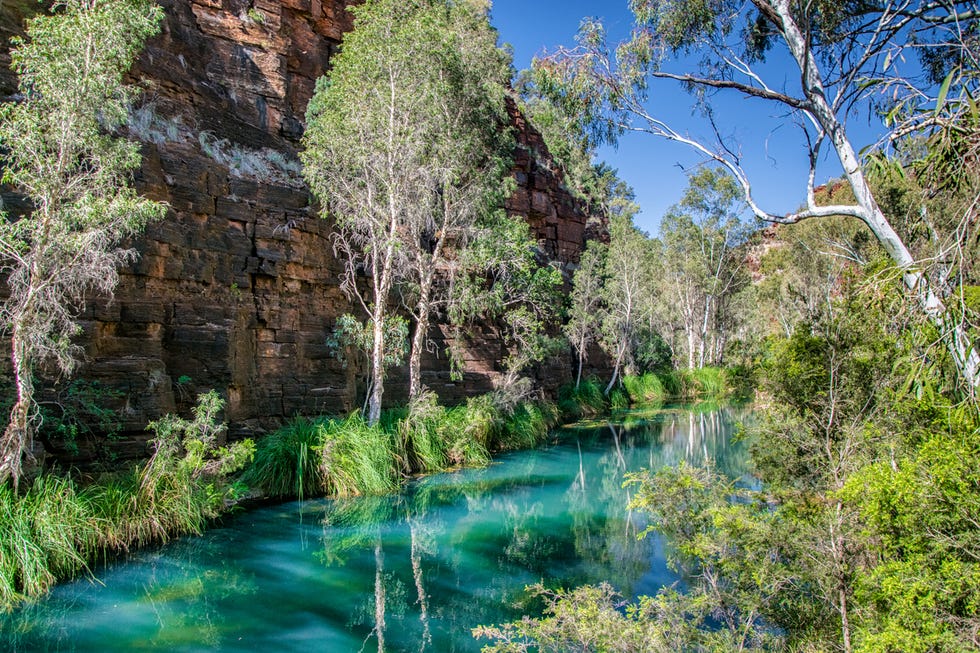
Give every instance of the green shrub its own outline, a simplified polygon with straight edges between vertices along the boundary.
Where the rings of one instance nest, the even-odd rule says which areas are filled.
[[[261,488],[269,497],[301,497],[315,495],[321,491],[323,484],[319,460],[313,451],[320,446],[321,429],[307,418],[298,418],[258,441],[253,461],[242,476],[241,481],[248,486]]]

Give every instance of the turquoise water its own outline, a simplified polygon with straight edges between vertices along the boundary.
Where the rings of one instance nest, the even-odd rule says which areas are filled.
[[[45,600],[0,618],[0,649],[15,651],[424,651],[479,651],[482,644],[469,633],[478,624],[498,623],[540,611],[540,605],[525,595],[524,586],[537,582],[564,587],[608,581],[627,597],[650,593],[679,580],[665,565],[662,542],[656,537],[636,538],[646,527],[643,514],[627,511],[630,489],[622,487],[623,473],[686,461],[699,465],[709,458],[732,477],[743,476],[748,454],[730,439],[741,413],[729,408],[706,410],[678,409],[629,413],[618,421],[556,431],[556,443],[544,449],[502,456],[491,467],[420,478],[398,496],[340,501],[295,502],[235,515],[201,537],[182,539],[157,549],[139,552],[94,573],[97,577],[59,586]]]

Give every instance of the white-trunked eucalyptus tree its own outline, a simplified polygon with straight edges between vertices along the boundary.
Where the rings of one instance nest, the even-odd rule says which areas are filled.
[[[956,270],[942,269],[933,274],[914,254],[909,235],[900,233],[879,207],[848,125],[848,118],[885,106],[888,123],[895,126],[889,137],[941,128],[944,101],[976,86],[975,61],[970,58],[980,16],[975,0],[712,0],[629,0],[636,20],[631,38],[611,50],[599,21],[585,21],[575,49],[563,49],[535,64],[562,80],[563,102],[573,99],[597,121],[611,124],[614,129],[644,132],[688,145],[706,158],[728,169],[741,186],[746,202],[757,217],[775,223],[794,223],[804,219],[843,215],[859,218],[877,238],[901,274],[909,294],[940,333],[953,358],[964,386],[973,393],[980,382],[980,358],[961,312],[949,307],[955,296]],[[785,117],[783,122],[799,126],[804,136],[802,155],[809,161],[809,179],[799,180],[806,207],[790,215],[778,215],[760,206],[735,146],[721,138],[712,119],[707,126],[717,138],[703,141],[666,123],[659,112],[651,80],[675,81],[697,93],[709,106],[713,92],[731,91],[772,103]],[[815,195],[816,167],[823,148],[830,146],[856,199],[844,204],[818,205]],[[775,57],[790,63],[795,73],[787,80],[782,67],[757,65]]]
[[[33,448],[34,372],[39,365],[53,360],[63,373],[72,371],[78,354],[70,339],[81,330],[75,320],[80,304],[91,290],[110,295],[117,282],[117,265],[133,256],[133,251],[119,248],[120,239],[139,232],[149,220],[161,218],[166,207],[138,196],[127,184],[130,173],[140,165],[140,145],[112,135],[125,121],[134,89],[123,84],[123,77],[149,37],[157,32],[163,10],[144,0],[67,0],[55,3],[54,13],[29,20],[26,40],[15,42],[11,65],[19,76],[19,95],[0,109],[0,133],[4,162],[4,180],[30,201],[31,209],[22,216],[4,215],[0,223],[0,254],[9,295],[2,305],[3,326],[11,341],[16,396],[8,425],[0,441],[0,482],[19,483],[25,456],[30,457]]]
[[[739,219],[744,207],[739,200],[739,191],[733,179],[721,169],[703,168],[691,175],[689,185],[680,203],[670,208],[661,221],[660,236],[659,278],[663,284],[662,295],[668,301],[664,302],[685,335],[688,369],[721,364],[726,340],[727,313],[732,295],[739,289],[739,273],[744,255],[737,248],[743,241],[747,231]]]
[[[335,248],[347,265],[342,285],[366,313],[373,335],[368,422],[379,419],[384,386],[385,327],[397,295],[415,320],[409,358],[411,397],[421,394],[421,354],[426,345],[430,317],[450,295],[437,293],[437,275],[451,273],[453,253],[467,244],[483,218],[500,205],[513,144],[506,119],[505,93],[510,60],[496,45],[496,34],[487,21],[488,3],[478,0],[371,0],[353,9],[356,27],[346,38],[329,74],[321,79],[309,108],[304,157],[306,180],[336,225]],[[367,288],[359,277],[368,276]]]

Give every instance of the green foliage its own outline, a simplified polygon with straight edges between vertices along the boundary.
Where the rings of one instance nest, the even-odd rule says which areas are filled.
[[[704,167],[691,176],[682,200],[667,211],[660,224],[655,276],[660,296],[660,313],[668,324],[685,335],[676,355],[686,355],[688,368],[694,369],[708,365],[719,365],[725,352],[725,344],[730,333],[737,329],[741,316],[735,298],[748,282],[743,270],[744,252],[742,248],[749,231],[743,217],[746,207],[735,179],[720,168]]]
[[[484,466],[490,463],[491,458],[489,448],[497,415],[497,411],[488,397],[468,398],[465,404],[448,409],[443,426],[443,436],[446,441],[447,458],[452,465]]]
[[[494,427],[498,418],[496,410],[491,401],[480,398],[470,398],[466,403],[450,408],[438,406],[435,394],[425,393],[411,404],[408,415],[398,426],[408,462],[408,469],[412,472],[432,472],[444,470],[451,465],[481,466],[490,462],[489,448]]]
[[[608,253],[606,245],[598,241],[589,240],[581,254],[578,267],[573,274],[568,318],[563,327],[563,331],[576,353],[578,359],[577,382],[581,382],[582,368],[586,360],[589,346],[598,340],[603,319],[603,301],[602,292],[606,284],[605,270]]]
[[[559,92],[547,70],[536,65],[519,73],[515,86],[521,100],[521,109],[541,135],[553,162],[561,172],[567,188],[575,195],[596,204],[601,204],[600,172],[594,164],[598,142],[588,118],[569,97]]]
[[[250,487],[260,487],[269,497],[299,497],[319,495],[323,484],[319,460],[313,451],[319,446],[321,433],[316,424],[305,418],[297,418],[288,424],[265,436],[258,441],[254,458],[241,477],[241,482]]]
[[[519,402],[513,405],[502,405],[494,394],[467,399],[465,403],[449,408],[438,405],[435,394],[425,392],[407,408],[384,411],[375,425],[369,425],[358,413],[345,418],[297,419],[260,441],[252,465],[241,475],[243,484],[261,487],[270,496],[284,497],[320,495],[343,497],[386,494],[397,490],[407,475],[442,471],[453,466],[480,466],[490,463],[490,451],[534,447],[541,443],[558,420],[557,407],[549,402]]]
[[[908,429],[904,436],[916,445],[899,462],[881,461],[864,467],[849,479],[841,495],[859,509],[866,528],[866,544],[878,552],[880,559],[856,578],[857,597],[867,608],[860,626],[860,651],[877,652],[897,650],[920,651],[965,651],[974,648],[970,642],[980,623],[980,566],[974,554],[980,544],[980,531],[975,520],[980,511],[980,425],[971,407],[952,407],[933,399],[930,407],[916,406],[916,413],[903,416]]]
[[[350,364],[363,365],[373,357],[373,321],[361,322],[353,314],[346,313],[338,317],[333,330],[326,343],[333,356],[346,367]],[[382,355],[382,363],[385,368],[403,364],[408,347],[408,323],[403,317],[395,315],[385,316],[384,327],[384,351]]]
[[[606,282],[601,292],[604,306],[601,316],[599,344],[612,360],[614,368],[611,385],[624,369],[628,371],[635,369],[635,353],[638,347],[644,317],[652,310],[653,287],[652,282],[654,252],[651,241],[634,224],[632,218],[634,211],[628,211],[610,219],[610,244],[606,259],[605,274]]]
[[[42,424],[38,427],[38,435],[42,438],[53,439],[71,453],[77,453],[80,440],[111,442],[116,436],[120,427],[119,417],[116,411],[106,406],[109,401],[118,400],[122,397],[123,393],[108,387],[97,381],[90,381],[83,379],[75,379],[59,390],[53,400],[39,402],[39,412]],[[104,456],[111,457],[111,451],[103,451]]]
[[[127,109],[135,91],[122,80],[147,38],[156,33],[163,14],[161,7],[141,0],[110,0],[96,3],[66,0],[55,14],[32,17],[27,26],[27,41],[15,39],[10,65],[18,75],[19,101],[0,106],[0,142],[4,151],[4,181],[26,196],[34,207],[28,216],[0,215],[0,256],[9,290],[0,310],[0,319],[11,340],[18,399],[0,446],[0,480],[19,479],[22,453],[30,450],[33,433],[27,414],[34,409],[32,377],[36,365],[52,360],[63,373],[72,371],[77,352],[70,339],[81,330],[76,321],[77,308],[92,289],[110,295],[118,281],[117,265],[134,254],[118,247],[121,240],[140,231],[148,221],[162,217],[165,206],[139,197],[127,184],[130,174],[140,163],[140,146],[112,135],[127,119]]]
[[[407,458],[406,468],[424,473],[438,471],[446,468],[447,464],[443,426],[447,418],[447,410],[438,405],[438,399],[434,393],[426,392],[411,401],[407,417],[399,423],[399,434]]]
[[[450,320],[459,327],[476,320],[499,320],[504,324],[503,335],[508,354],[503,362],[506,370],[504,386],[514,385],[528,367],[554,353],[562,344],[548,334],[547,328],[556,319],[561,303],[560,294],[563,283],[561,273],[554,264],[541,265],[542,255],[526,221],[520,218],[502,217],[491,222],[460,255],[459,266],[464,272],[455,285],[450,311]]]
[[[568,651],[599,651],[613,653],[632,653],[681,650],[672,646],[681,639],[671,635],[671,628],[684,625],[683,619],[671,624],[657,618],[662,613],[655,601],[643,596],[639,605],[630,604],[624,612],[622,598],[608,583],[597,586],[585,586],[570,590],[547,590],[541,584],[526,588],[531,596],[544,599],[546,616],[539,619],[526,619],[498,626],[480,626],[472,630],[474,637],[494,640],[482,649],[486,653],[564,653]]]

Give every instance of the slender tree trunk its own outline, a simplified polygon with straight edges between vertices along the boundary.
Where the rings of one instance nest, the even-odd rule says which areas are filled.
[[[385,326],[389,293],[392,285],[393,263],[398,223],[398,215],[392,206],[390,214],[390,222],[388,226],[387,243],[384,249],[384,255],[379,268],[377,258],[374,264],[374,298],[373,315],[372,385],[368,409],[368,424],[375,425],[380,417],[384,386],[386,345],[385,340]]]
[[[686,332],[688,344],[688,369],[695,369],[695,333],[693,328],[689,324],[686,328]]]
[[[585,338],[581,338],[577,348],[578,360],[578,364],[575,388],[578,389],[580,385],[581,381],[585,357]]]
[[[8,424],[0,444],[0,484],[10,479],[16,492],[23,471],[22,466],[25,455],[31,456],[33,434],[30,429],[29,419],[34,390],[28,348],[22,337],[20,328],[15,325],[12,336],[12,361],[17,395],[15,403],[11,411]]]
[[[368,423],[372,425],[376,424],[380,417],[383,393],[385,341],[384,334],[384,326],[385,314],[383,304],[378,303],[374,308],[373,323],[372,375],[372,382],[368,405]]]
[[[700,329],[699,337],[700,339],[698,353],[698,368],[704,368],[706,356],[706,347],[708,336],[708,329],[711,301],[711,296],[707,295],[705,299],[704,312]]]
[[[625,345],[621,343],[618,349],[612,377],[605,390],[604,394],[608,396],[614,387],[619,378],[619,374],[625,352]]]
[[[421,278],[419,299],[417,304],[416,317],[416,326],[412,341],[409,362],[409,399],[416,399],[422,392],[421,376],[421,355],[426,342],[429,325],[430,302],[432,283],[432,273],[425,273]]]

